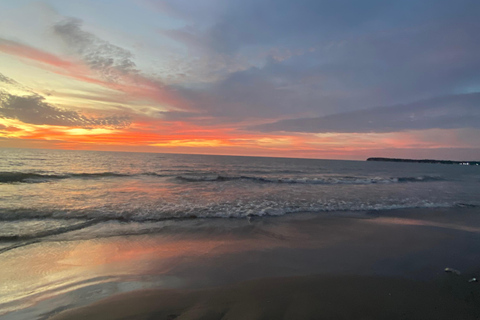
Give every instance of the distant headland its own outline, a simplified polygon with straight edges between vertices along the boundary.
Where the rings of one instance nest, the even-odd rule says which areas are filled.
[[[445,164],[466,165],[476,165],[476,166],[480,165],[480,161],[459,161],[443,160],[421,159],[423,160],[417,159],[408,159],[392,158],[372,157],[367,159],[367,161],[377,161],[398,162],[420,163],[428,163]]]

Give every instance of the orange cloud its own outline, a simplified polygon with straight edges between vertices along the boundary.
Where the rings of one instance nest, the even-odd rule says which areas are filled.
[[[62,59],[54,55],[41,50],[12,41],[3,39],[0,38],[0,51],[5,53],[23,58],[25,58],[59,68],[70,68],[74,66],[71,62]]]
[[[243,131],[223,125],[205,127],[182,121],[170,121],[158,119],[142,118],[135,119],[130,127],[114,126],[92,126],[88,127],[82,126],[82,121],[70,122],[64,125],[60,122],[24,123],[16,118],[0,119],[0,124],[10,128],[20,128],[13,132],[4,131],[0,134],[5,137],[17,137],[23,139],[58,141],[85,146],[104,145],[152,147],[176,149],[183,148],[203,148],[215,154],[215,148],[223,148],[222,152],[229,153],[238,151],[263,153],[286,154],[293,150],[296,156],[314,155],[320,152],[328,152],[332,155],[341,155],[352,154],[359,151],[381,148],[436,148],[448,146],[434,141],[422,141],[415,133],[369,133],[365,134],[349,133],[306,134],[296,133],[277,134]]]
[[[437,130],[434,134],[440,138],[435,141],[422,141],[425,131],[396,133],[345,134],[272,134],[249,132],[223,126],[204,127],[181,121],[167,121],[159,119],[142,118],[135,120],[129,128],[85,128],[27,124],[14,119],[0,119],[0,141],[0,146],[13,146],[73,149],[86,149],[122,151],[163,152],[270,156],[345,159],[360,159],[385,153],[388,148],[390,155],[395,156],[421,149],[421,150],[448,148],[450,144],[438,142],[456,133],[448,130]],[[460,148],[469,146],[458,144]]]

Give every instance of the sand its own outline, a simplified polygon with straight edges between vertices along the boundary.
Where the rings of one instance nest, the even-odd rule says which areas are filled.
[[[148,290],[121,295],[107,299],[89,306],[63,312],[51,318],[53,320],[71,320],[90,319],[94,320],[133,319],[176,319],[180,320],[195,319],[347,319],[477,319],[480,314],[480,291],[465,287],[461,289],[466,295],[455,295],[453,288],[448,285],[441,286],[433,283],[391,278],[350,276],[309,276],[307,277],[272,278],[241,283],[236,285],[200,290]]]
[[[250,221],[233,219],[179,221],[147,234],[86,239],[79,233],[68,234],[6,252],[0,261],[0,282],[5,283],[3,299],[17,294],[17,299],[3,300],[8,309],[1,319],[231,319],[480,319],[480,283],[467,281],[473,277],[480,278],[480,212],[478,208],[400,210],[381,212],[314,214],[293,214],[288,216],[259,218]],[[446,267],[460,269],[461,275],[443,272]]]

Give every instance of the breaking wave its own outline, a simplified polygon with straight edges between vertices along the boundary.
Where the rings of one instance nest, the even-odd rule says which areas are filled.
[[[353,185],[402,183],[413,182],[443,181],[444,179],[440,177],[430,176],[404,177],[366,177],[344,176],[290,177],[259,176],[241,175],[225,175],[213,173],[197,173],[193,172],[185,174],[177,175],[172,172],[159,173],[153,172],[147,172],[131,174],[125,173],[108,172],[88,173],[74,173],[56,174],[32,172],[0,172],[0,183],[37,183],[74,178],[81,179],[115,178],[140,176],[161,177],[175,177],[177,180],[185,182],[217,182],[239,180],[256,182],[261,183],[301,184],[335,185],[340,184],[349,184]],[[276,171],[271,174],[278,174]]]
[[[90,178],[113,177],[124,177],[129,175],[110,172],[94,173],[81,173],[59,174],[48,174],[25,172],[0,172],[0,183],[13,183],[17,182],[26,183],[35,183],[48,181],[52,180],[56,180],[72,178]]]
[[[0,221],[10,221],[44,219],[65,220],[93,220],[98,221],[117,220],[123,222],[135,221],[136,222],[173,220],[197,218],[239,218],[253,216],[281,216],[289,213],[306,212],[364,211],[382,211],[399,209],[426,208],[463,207],[473,208],[479,206],[475,204],[421,201],[402,201],[379,203],[367,203],[351,201],[331,201],[314,203],[294,204],[288,205],[282,202],[265,201],[244,206],[238,206],[226,203],[203,206],[195,205],[184,205],[181,209],[173,205],[156,209],[144,208],[108,210],[99,208],[86,210],[65,210],[25,208],[5,209],[0,212]]]
[[[68,177],[63,175],[40,174],[34,173],[12,172],[0,172],[0,183],[26,182],[35,182],[41,180],[64,179]]]
[[[298,178],[282,177],[278,178],[253,176],[225,176],[213,174],[196,175],[192,174],[193,175],[183,175],[177,176],[177,179],[188,182],[217,181],[248,180],[257,182],[268,183],[304,184],[334,185],[339,184],[384,184],[395,183],[418,182],[443,181],[443,178],[431,176],[405,177],[394,177],[390,178],[380,177],[351,177],[347,176],[341,177],[308,177]]]
[[[66,239],[70,239],[71,232],[81,232],[80,236],[86,238],[149,233],[161,230],[152,226],[157,223],[178,226],[175,222],[202,219],[251,219],[257,217],[273,217],[296,213],[357,212],[378,212],[401,209],[427,208],[478,207],[478,205],[462,203],[447,203],[423,201],[413,202],[381,203],[360,203],[340,201],[303,205],[285,205],[285,203],[258,203],[255,207],[218,206],[214,205],[207,207],[185,207],[180,210],[170,210],[166,208],[139,210],[116,210],[111,211],[97,210],[56,210],[28,208],[9,210],[1,210],[0,215],[0,222],[4,227],[0,232],[0,248],[0,254],[19,247],[36,243],[52,236],[70,234]],[[15,226],[8,228],[9,224]]]

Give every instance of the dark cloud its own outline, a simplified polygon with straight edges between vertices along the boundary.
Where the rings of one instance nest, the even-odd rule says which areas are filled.
[[[230,121],[235,121],[253,117],[267,117],[276,116],[282,113],[289,113],[292,105],[297,104],[297,110],[291,110],[297,112],[306,107],[306,101],[310,97],[302,97],[291,90],[287,89],[282,90],[278,88],[278,83],[279,79],[272,79],[271,75],[265,70],[254,68],[250,69],[232,74],[224,80],[201,90],[182,90],[182,95],[193,101],[198,109],[213,117],[227,119]],[[302,100],[303,105],[298,104]]]
[[[82,24],[81,20],[70,18],[56,24],[53,29],[55,34],[59,36],[72,51],[83,59],[92,70],[96,70],[106,79],[113,82],[118,81],[119,76],[129,74],[135,74],[139,73],[133,60],[133,54],[129,51],[99,38],[93,34],[85,31],[81,29]]]
[[[175,115],[176,117],[193,118],[200,114],[206,117],[210,117],[218,122],[239,122],[248,119],[255,119],[276,118],[280,116],[299,114],[311,114],[334,113],[358,102],[359,94],[354,92],[342,93],[321,89],[325,84],[321,74],[306,67],[298,66],[290,66],[286,63],[271,60],[267,65],[261,68],[253,67],[246,70],[233,73],[222,80],[211,84],[205,85],[198,89],[186,88],[178,88],[178,92],[195,106],[198,112],[197,114],[184,113]],[[377,103],[378,99],[367,99],[368,97],[363,100],[369,105]],[[364,97],[365,93],[359,93]]]
[[[333,132],[340,133],[390,132],[431,129],[480,128],[480,93],[454,95],[421,101],[409,104],[386,107],[380,107],[364,110],[315,118],[309,118],[285,120],[254,127],[249,129],[264,131],[264,132],[277,131],[321,133]]]
[[[2,82],[8,84],[14,85],[18,83],[14,80],[6,76],[1,73],[0,74],[0,82]]]
[[[38,95],[22,96],[17,96],[0,91],[0,118],[16,119],[26,123],[38,125],[69,126],[88,128],[106,127],[109,128],[123,128],[129,126],[131,121],[128,116],[123,116],[101,117],[93,118],[82,115],[77,112],[58,108],[51,105],[44,101],[44,98]]]

